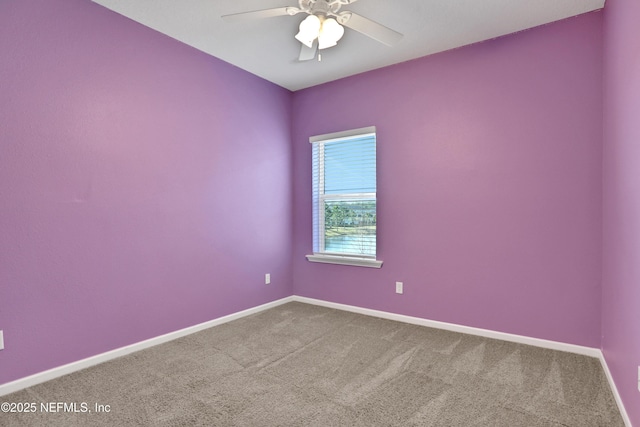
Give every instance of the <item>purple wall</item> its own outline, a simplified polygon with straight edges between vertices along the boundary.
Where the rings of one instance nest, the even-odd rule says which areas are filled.
[[[600,347],[601,247],[602,33],[600,13],[593,13],[514,35],[382,69],[294,93],[294,293],[299,295],[442,321],[593,347]],[[378,127],[378,252],[384,264],[381,270],[310,263],[303,256],[311,251],[311,153],[308,136],[372,125]],[[404,281],[405,295],[395,295],[394,281]]]
[[[86,0],[8,0],[0,2],[0,327],[4,332],[6,349],[0,352],[0,384],[83,358],[291,295],[291,152],[290,147],[291,93],[141,26]],[[272,285],[264,286],[264,273],[272,274]]]
[[[603,323],[603,352],[633,425],[640,425],[640,398],[637,374],[640,362],[640,115],[640,3],[636,0],[607,0],[604,16],[604,95],[604,160],[603,164],[604,196],[603,294],[602,311]]]

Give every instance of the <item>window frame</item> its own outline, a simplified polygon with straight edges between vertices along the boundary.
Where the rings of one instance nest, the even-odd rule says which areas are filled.
[[[323,191],[318,194],[316,207],[315,185],[316,180],[312,167],[312,218],[317,215],[317,224],[312,224],[312,238],[317,232],[318,240],[318,253],[314,250],[312,254],[306,255],[307,261],[313,262],[379,268],[382,266],[383,261],[377,259],[377,241],[378,229],[376,220],[376,255],[338,253],[325,251],[325,205],[326,201],[353,200],[369,200],[373,199],[376,203],[376,213],[377,211],[377,182],[376,186],[376,192],[359,193],[327,194]],[[347,139],[372,135],[376,138],[376,148],[377,146],[377,134],[375,125],[368,127],[309,137],[309,141],[312,145],[320,143],[318,157],[318,171],[324,171],[325,153],[324,155],[325,144]],[[317,180],[319,188],[324,188],[324,173],[319,173]],[[377,179],[377,147],[376,149],[376,181]],[[314,159],[312,155],[312,164]]]

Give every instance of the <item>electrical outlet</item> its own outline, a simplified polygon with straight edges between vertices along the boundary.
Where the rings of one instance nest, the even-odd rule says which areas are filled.
[[[268,273],[266,274],[265,275],[265,284],[270,284],[271,282],[270,274]]]
[[[403,294],[403,282],[397,282],[395,283],[396,287],[396,293],[399,294]]]
[[[0,350],[3,350],[4,349],[4,345],[3,332],[4,331],[0,330]]]

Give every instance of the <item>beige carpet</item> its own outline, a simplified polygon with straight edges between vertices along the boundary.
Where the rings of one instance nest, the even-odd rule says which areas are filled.
[[[219,326],[0,398],[0,402],[36,403],[38,411],[26,414],[0,414],[0,426],[127,426],[131,425],[176,426],[196,425],[209,426],[521,426],[624,426],[598,359],[396,322],[299,303],[289,303],[267,311]],[[48,412],[40,410],[43,402],[50,407],[52,403],[76,403],[77,412]],[[109,412],[96,412],[96,403],[108,407]]]

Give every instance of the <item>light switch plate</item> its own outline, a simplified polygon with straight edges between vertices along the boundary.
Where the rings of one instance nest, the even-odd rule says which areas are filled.
[[[4,349],[4,345],[3,332],[4,331],[0,330],[0,350],[3,350]]]
[[[403,294],[403,282],[396,282],[396,293],[399,294]]]

